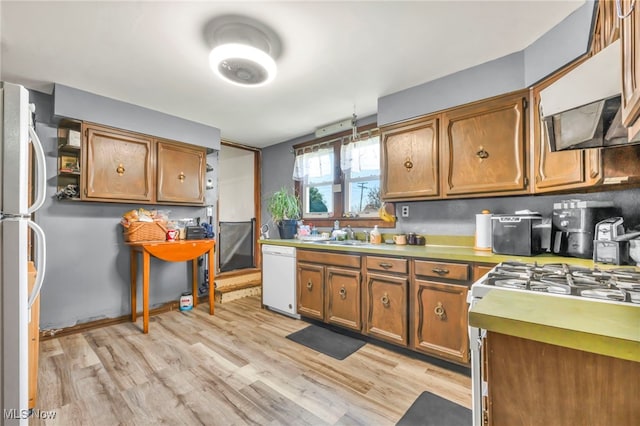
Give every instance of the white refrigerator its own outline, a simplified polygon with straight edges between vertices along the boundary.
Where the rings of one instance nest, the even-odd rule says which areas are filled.
[[[34,130],[32,114],[35,108],[29,102],[29,93],[24,87],[0,81],[0,132],[1,136],[0,163],[0,324],[1,331],[0,346],[1,372],[0,399],[2,403],[1,425],[28,425],[28,388],[29,362],[28,329],[31,316],[31,306],[39,293],[44,277],[46,246],[44,232],[31,218],[33,213],[44,204],[46,184],[45,158],[43,149]],[[37,271],[33,290],[29,293],[27,275],[30,258],[29,239],[30,234],[34,250],[33,260]],[[29,205],[31,187],[30,176],[33,188],[33,204]]]

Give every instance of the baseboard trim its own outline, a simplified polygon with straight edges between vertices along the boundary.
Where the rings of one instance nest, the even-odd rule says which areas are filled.
[[[101,319],[93,321],[90,321],[72,326],[59,329],[41,330],[40,333],[40,341],[45,341],[51,339],[70,335],[108,326],[127,322],[131,322],[131,314],[120,316],[118,317]],[[149,315],[152,316],[171,311],[179,310],[179,302],[172,301],[158,307],[154,308],[149,311]],[[202,296],[198,298],[198,303],[208,303],[208,296]],[[139,312],[137,316],[142,317],[142,312]]]

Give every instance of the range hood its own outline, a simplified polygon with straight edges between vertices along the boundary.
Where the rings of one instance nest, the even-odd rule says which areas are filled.
[[[621,122],[621,77],[620,44],[618,40],[587,60],[541,92],[541,114],[550,145],[550,151],[614,146],[634,142],[640,142],[640,137],[630,142],[627,138],[628,132]]]

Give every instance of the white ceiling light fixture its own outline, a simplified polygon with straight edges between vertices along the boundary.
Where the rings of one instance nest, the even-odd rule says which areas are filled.
[[[209,22],[205,28],[205,38],[212,49],[209,58],[209,63],[214,73],[224,80],[235,85],[247,87],[256,87],[263,86],[273,81],[277,73],[276,59],[281,54],[281,44],[277,35],[265,25],[248,17],[230,15],[216,18]]]

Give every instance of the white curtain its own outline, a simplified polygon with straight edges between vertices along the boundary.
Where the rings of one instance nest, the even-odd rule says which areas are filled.
[[[333,147],[327,147],[319,148],[311,152],[306,152],[296,153],[293,174],[293,180],[306,180],[316,178],[321,178],[324,176],[332,176],[333,172]]]
[[[379,170],[380,166],[380,144],[378,135],[370,138],[348,143],[341,146],[341,169],[343,172],[350,169],[352,173],[356,173],[364,171]]]

